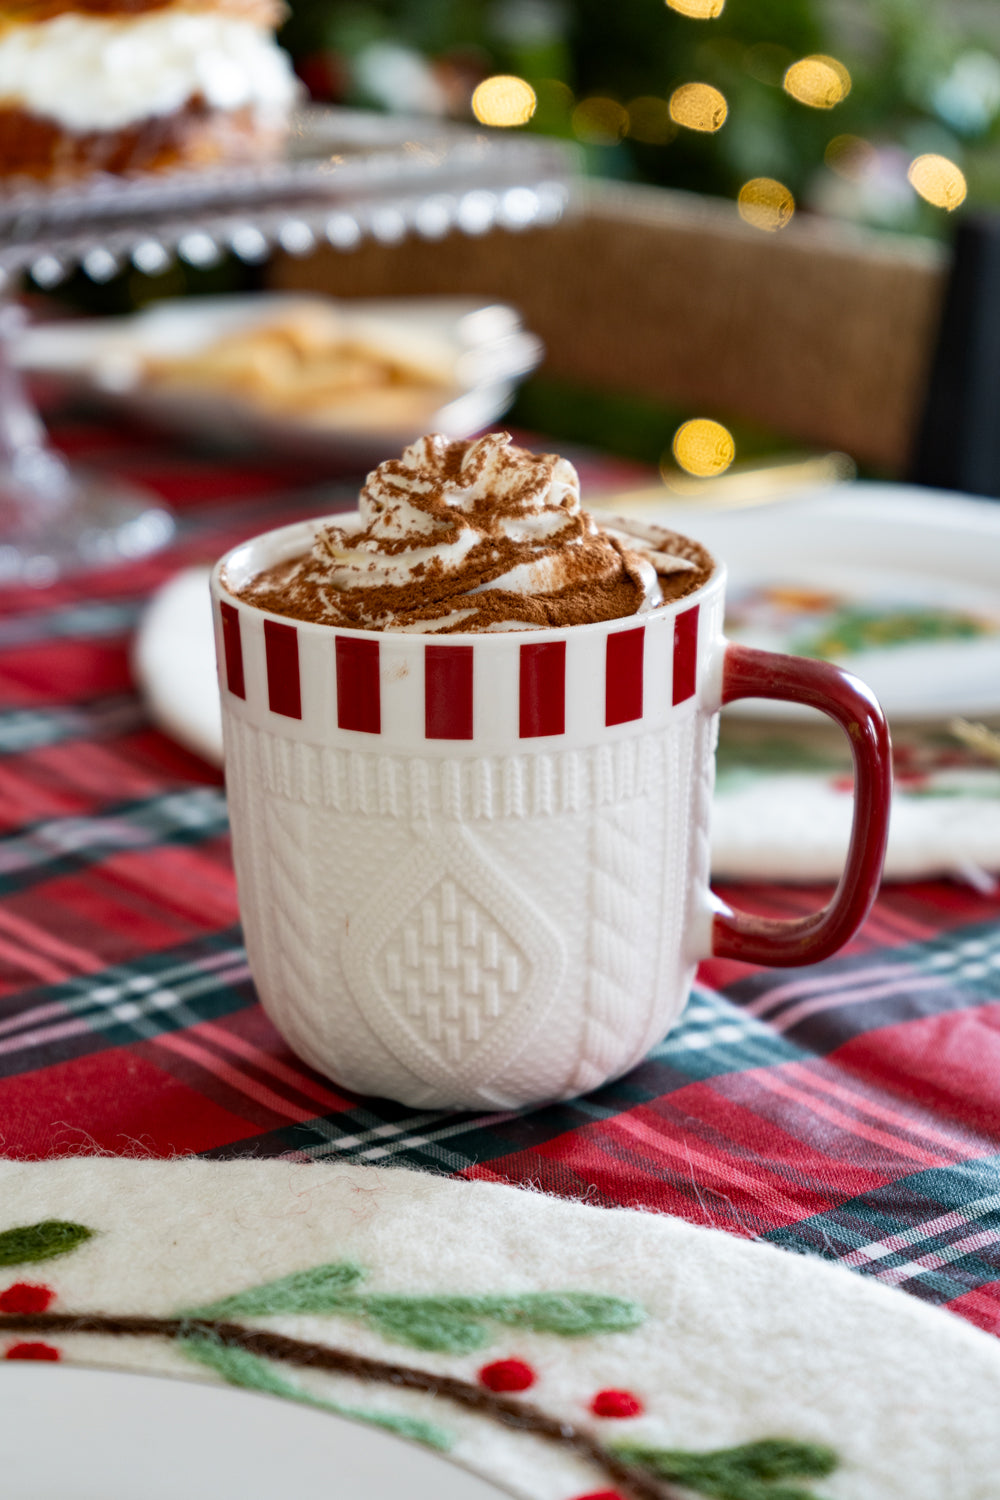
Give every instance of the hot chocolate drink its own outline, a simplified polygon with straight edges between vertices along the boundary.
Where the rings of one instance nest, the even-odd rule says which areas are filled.
[[[389,1097],[417,1109],[509,1110],[584,1094],[633,1068],[677,1020],[701,957],[800,965],[828,955],[853,932],[873,894],[887,831],[889,764],[886,728],[868,690],[835,667],[726,643],[723,636],[725,572],[695,542],[631,521],[600,523],[580,509],[576,474],[562,458],[519,451],[503,433],[468,442],[428,436],[368,477],[358,514],[286,526],[239,544],[213,569],[212,586],[233,847],[248,958],[264,1009],[294,1050],[343,1089]],[[854,833],[839,890],[824,912],[778,922],[735,911],[709,891],[710,808],[719,704],[758,695],[823,708],[850,736],[858,786]]]
[[[447,634],[569,626],[642,614],[698,590],[712,572],[712,559],[699,544],[665,529],[630,520],[599,523],[581,508],[578,475],[569,461],[552,454],[536,455],[514,445],[507,433],[495,433],[470,441],[427,435],[370,473],[362,490],[358,515],[319,527],[310,553],[260,573],[235,592],[246,602],[277,614],[346,628]]]

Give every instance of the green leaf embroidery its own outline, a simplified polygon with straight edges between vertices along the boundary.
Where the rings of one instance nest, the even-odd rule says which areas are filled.
[[[0,1267],[40,1261],[68,1253],[93,1236],[94,1231],[82,1225],[68,1221],[46,1220],[31,1225],[16,1227],[0,1233]]]
[[[613,1450],[617,1457],[714,1500],[819,1500],[814,1491],[781,1482],[786,1479],[824,1478],[837,1467],[837,1458],[833,1451],[823,1446],[781,1439],[767,1439],[735,1447],[699,1453],[650,1447],[640,1444],[615,1444]]]
[[[357,1294],[353,1289],[365,1274],[356,1264],[336,1262],[304,1270],[185,1312],[187,1316],[202,1318],[260,1317],[287,1314],[336,1314],[367,1323],[389,1340],[424,1350],[457,1353],[473,1352],[489,1342],[489,1322],[567,1337],[582,1337],[634,1329],[644,1320],[643,1310],[636,1304],[616,1297],[593,1293],[530,1293],[517,1296],[415,1296],[400,1294]]]
[[[528,1293],[518,1297],[483,1298],[485,1315],[510,1326],[527,1326],[538,1332],[546,1332],[568,1337],[580,1337],[603,1333],[628,1331],[637,1327],[643,1322],[645,1314],[639,1305],[621,1298],[603,1294],[573,1292],[557,1293]]]
[[[186,1317],[209,1319],[301,1313],[338,1313],[374,1325],[384,1336],[428,1351],[469,1352],[489,1341],[484,1321],[569,1337],[627,1331],[640,1325],[646,1315],[639,1304],[605,1294],[574,1292],[468,1296],[410,1296],[399,1294],[359,1294],[352,1289],[365,1277],[363,1269],[349,1262],[332,1262],[297,1272],[187,1312]],[[834,1451],[819,1445],[780,1439],[770,1439],[702,1454],[624,1442],[611,1449],[621,1460],[716,1500],[820,1500],[814,1492],[782,1481],[826,1476],[838,1466]],[[454,1444],[453,1435],[422,1419],[346,1406],[317,1397],[279,1375],[268,1360],[226,1343],[209,1332],[193,1330],[176,1343],[183,1352],[236,1386],[267,1393],[374,1425],[445,1452]],[[0,1232],[0,1267],[35,1262],[66,1254],[93,1237],[95,1231],[72,1221],[46,1220]]]
[[[269,1362],[247,1351],[226,1345],[208,1336],[194,1335],[178,1342],[178,1347],[189,1357],[214,1370],[232,1385],[284,1398],[385,1429],[441,1451],[448,1451],[454,1440],[451,1434],[432,1423],[402,1414],[387,1413],[347,1406],[317,1397],[279,1375]]]
[[[351,1301],[348,1290],[363,1278],[364,1271],[350,1262],[334,1262],[300,1271],[188,1311],[191,1316],[220,1319],[238,1316],[265,1316],[291,1313],[306,1314],[321,1314],[340,1311],[346,1301]]]
[[[425,1350],[456,1353],[473,1351],[489,1343],[489,1332],[482,1324],[491,1322],[569,1337],[582,1337],[633,1329],[643,1321],[644,1313],[638,1305],[619,1298],[599,1294],[568,1292],[528,1294],[517,1296],[441,1296],[419,1297],[375,1293],[354,1299],[340,1310],[350,1313],[355,1303],[358,1313],[377,1327],[386,1338]]]
[[[462,1354],[478,1350],[489,1342],[489,1334],[479,1321],[458,1308],[440,1306],[451,1300],[460,1303],[463,1299],[410,1298],[388,1295],[359,1299],[356,1308],[345,1310],[369,1323],[388,1340],[422,1350]]]

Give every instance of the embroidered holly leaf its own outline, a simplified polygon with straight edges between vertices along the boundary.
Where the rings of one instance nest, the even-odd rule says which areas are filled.
[[[339,1310],[350,1313],[355,1308],[387,1338],[426,1350],[457,1353],[477,1350],[489,1341],[488,1323],[494,1322],[572,1338],[632,1329],[641,1323],[645,1314],[638,1304],[603,1294],[565,1292],[524,1294],[519,1296],[408,1296],[388,1294],[372,1294],[348,1300]]]
[[[461,1309],[451,1305],[466,1299],[432,1298],[414,1298],[388,1295],[368,1297],[359,1302],[358,1313],[387,1339],[423,1350],[456,1353],[474,1352],[488,1342],[488,1333],[481,1323]]]
[[[34,1224],[12,1228],[0,1233],[0,1267],[41,1261],[68,1253],[93,1236],[94,1231],[80,1224],[57,1220],[46,1220]]]
[[[242,1349],[227,1345],[209,1336],[194,1335],[178,1342],[178,1346],[187,1356],[212,1369],[232,1385],[284,1398],[385,1429],[440,1451],[448,1451],[453,1444],[453,1436],[435,1424],[407,1415],[353,1407],[324,1400],[281,1376],[268,1361]]]
[[[508,1326],[526,1326],[537,1332],[546,1332],[568,1337],[579,1337],[634,1329],[644,1321],[645,1313],[639,1304],[614,1296],[592,1293],[565,1292],[527,1294],[517,1297],[481,1299],[491,1305],[486,1315]]]
[[[635,1303],[603,1294],[573,1292],[470,1296],[383,1294],[358,1294],[354,1289],[365,1273],[350,1262],[335,1262],[301,1271],[186,1311],[187,1316],[203,1319],[223,1319],[294,1314],[347,1316],[374,1326],[386,1339],[429,1351],[460,1353],[475,1351],[489,1342],[488,1324],[492,1322],[571,1338],[632,1329],[643,1321],[644,1311]]]
[[[223,1318],[288,1314],[323,1314],[341,1310],[350,1290],[364,1276],[362,1269],[349,1262],[336,1262],[310,1268],[246,1290],[188,1311],[189,1315],[201,1318]]]
[[[808,1479],[826,1477],[836,1468],[838,1460],[834,1451],[820,1445],[781,1439],[767,1439],[744,1445],[701,1453],[666,1449],[631,1443],[615,1444],[613,1450],[617,1457],[714,1500],[820,1500],[814,1491],[783,1483],[787,1479]]]

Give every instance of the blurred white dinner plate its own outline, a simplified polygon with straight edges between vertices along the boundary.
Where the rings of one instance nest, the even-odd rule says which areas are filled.
[[[212,298],[167,299],[131,316],[42,324],[24,329],[12,344],[12,358],[21,370],[57,378],[65,389],[98,398],[117,409],[178,432],[224,442],[292,449],[295,453],[361,463],[379,462],[428,430],[454,437],[466,436],[494,422],[510,405],[518,382],[541,361],[541,342],[523,328],[513,307],[464,297],[335,300],[302,294],[260,293]],[[336,310],[342,332],[389,356],[415,364],[447,387],[447,400],[399,426],[353,408],[340,415],[332,405],[320,418],[273,411],[228,392],[152,384],[142,377],[146,360],[194,356],[225,336],[265,325],[282,313],[309,309]]]
[[[633,514],[696,537],[728,566],[726,634],[732,639],[769,650],[826,657],[854,672],[874,690],[891,722],[915,722],[1000,714],[1000,502],[899,484],[859,482],[829,485],[769,504],[730,510],[669,501],[640,503]],[[726,711],[747,716],[793,720],[812,717],[811,711],[775,700],[746,700]],[[602,510],[616,510],[614,496],[601,497]]]
[[[175,740],[212,764],[222,766],[223,754],[221,709],[217,678],[208,567],[191,567],[177,574],[156,592],[143,616],[132,649],[132,669],[156,725]]]
[[[15,1361],[0,1364],[0,1487],[9,1500],[174,1500],[209,1496],[217,1500],[397,1500],[501,1500],[506,1492],[439,1455],[379,1428],[269,1396],[152,1375]]]

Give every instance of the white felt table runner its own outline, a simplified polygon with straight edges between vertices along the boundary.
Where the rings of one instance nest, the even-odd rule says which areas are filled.
[[[522,1402],[611,1451],[627,1443],[653,1454],[679,1450],[694,1454],[772,1439],[829,1448],[832,1472],[701,1493],[860,1500],[984,1500],[1000,1494],[1000,1344],[951,1315],[838,1267],[661,1216],[563,1202],[501,1185],[450,1180],[398,1170],[285,1163],[76,1159],[42,1163],[0,1163],[0,1355],[27,1343],[57,1351],[64,1361],[281,1387],[392,1422],[401,1417],[466,1463],[523,1496],[559,1500],[628,1488],[557,1437],[512,1431],[488,1402]],[[373,1361],[366,1379],[269,1356],[260,1343],[233,1344],[232,1328],[282,1333],[285,1355],[306,1341]],[[401,1365],[486,1393],[479,1409],[443,1393],[403,1389],[377,1372]],[[105,1321],[138,1316],[164,1320],[141,1337]],[[188,1346],[172,1334],[182,1313],[202,1320],[187,1326]],[[66,1313],[91,1315],[85,1332],[58,1322]],[[203,1327],[213,1321],[231,1331],[206,1340]]]

